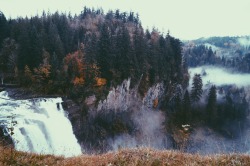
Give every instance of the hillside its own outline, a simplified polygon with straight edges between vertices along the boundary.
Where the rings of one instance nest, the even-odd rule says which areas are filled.
[[[250,165],[250,156],[242,154],[220,155],[201,156],[197,154],[189,154],[180,152],[172,151],[163,151],[148,149],[124,149],[117,152],[110,152],[105,154],[99,155],[84,155],[76,157],[69,158],[57,157],[50,155],[40,155],[32,154],[21,152],[14,151],[12,152],[8,149],[1,147],[1,151],[0,162],[1,165],[17,165],[21,166],[28,165],[34,165],[63,166],[81,165],[92,166],[104,165],[109,166],[127,165],[132,166],[148,166],[169,165],[173,166],[190,165],[219,165],[223,166],[238,165]]]
[[[111,10],[106,13],[101,9],[91,9],[84,7],[81,14],[73,16],[65,13],[44,13],[40,16],[11,19],[6,19],[3,13],[0,13],[0,62],[0,70],[1,86],[11,85],[19,86],[20,89],[8,89],[3,98],[8,94],[13,102],[10,106],[16,108],[15,99],[25,99],[35,96],[39,97],[60,96],[62,103],[53,103],[56,111],[60,108],[70,121],[81,150],[87,154],[100,154],[121,149],[149,147],[161,150],[169,149],[192,153],[211,154],[248,153],[250,148],[249,113],[250,93],[249,82],[245,81],[250,78],[250,56],[247,37],[241,40],[233,37],[204,39],[182,43],[179,39],[171,36],[170,32],[164,35],[156,29],[148,30],[143,28],[138,14]],[[224,80],[225,76],[233,78],[246,83],[221,82],[214,79]],[[165,156],[175,154],[175,152],[153,151],[154,155]],[[38,129],[42,136],[45,135],[45,142],[51,141],[43,128],[38,125]],[[37,137],[32,140],[27,140],[27,150],[35,152],[29,142],[33,141],[35,144]],[[209,162],[210,158],[196,156],[204,162]],[[56,119],[52,120],[59,127],[64,126]],[[124,150],[124,154],[138,153]],[[143,157],[144,151],[140,150],[139,158]],[[216,66],[224,69],[209,70]],[[30,136],[25,132],[21,132],[22,136]],[[106,154],[113,155],[117,161],[115,152]],[[194,156],[186,159],[192,162]],[[191,156],[180,153],[182,157]],[[36,107],[36,100],[31,105]],[[7,126],[1,126],[4,130]],[[25,125],[21,130],[25,130]],[[32,116],[29,120],[33,121]],[[63,161],[69,161],[58,158]]]
[[[233,37],[219,37],[201,38],[196,40],[188,41],[184,42],[183,52],[186,62],[189,67],[195,67],[205,65],[214,65],[227,68],[232,70],[235,72],[250,73],[249,65],[250,67],[250,47],[249,36]]]

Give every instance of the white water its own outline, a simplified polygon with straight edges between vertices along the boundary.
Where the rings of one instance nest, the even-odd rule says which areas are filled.
[[[72,126],[65,113],[61,105],[62,99],[58,97],[59,98],[42,98],[26,100],[14,100],[8,97],[7,92],[0,92],[0,121],[2,125],[4,124],[7,128],[11,127],[11,121],[17,121],[17,123],[14,127],[14,133],[12,137],[16,150],[38,153],[39,154],[47,154],[62,155],[66,157],[74,156],[82,154],[81,148],[77,141],[76,137],[73,133]]]

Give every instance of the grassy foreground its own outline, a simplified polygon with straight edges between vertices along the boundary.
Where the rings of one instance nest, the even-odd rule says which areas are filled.
[[[79,166],[83,165],[90,166],[99,166],[97,165],[111,166],[116,165],[123,166],[127,165],[132,166],[149,166],[168,165],[172,166],[191,165],[215,165],[213,166],[222,165],[228,166],[241,165],[250,165],[250,156],[248,155],[237,154],[227,155],[202,156],[198,155],[193,155],[179,152],[175,151],[164,151],[148,149],[147,148],[141,149],[127,149],[121,150],[117,152],[112,152],[100,155],[82,155],[77,157],[67,158],[61,157],[57,157],[50,155],[38,155],[27,153],[15,151],[8,148],[2,148],[1,146],[0,165],[16,165],[20,166],[25,165],[25,166],[34,165],[38,166],[43,165],[52,166]]]

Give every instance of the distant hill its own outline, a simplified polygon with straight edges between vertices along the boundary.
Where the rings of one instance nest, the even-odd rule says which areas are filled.
[[[183,53],[187,63],[189,67],[193,67],[205,65],[216,65],[228,68],[232,68],[236,71],[241,72],[250,72],[249,66],[250,64],[250,36],[243,36],[239,37],[218,37],[202,38],[195,40],[185,41],[183,47]]]
[[[227,48],[235,48],[237,46],[245,47],[249,47],[250,45],[250,36],[246,36],[234,37],[226,36],[228,37],[214,37],[204,38],[200,38],[196,40],[193,40],[194,43],[199,44],[210,44],[216,46],[214,47]]]

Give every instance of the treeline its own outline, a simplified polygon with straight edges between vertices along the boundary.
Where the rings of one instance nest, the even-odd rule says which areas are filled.
[[[168,104],[168,114],[170,122],[169,123],[170,127],[177,126],[181,129],[183,125],[189,124],[191,127],[202,126],[208,126],[230,138],[240,136],[241,133],[239,131],[244,129],[246,124],[247,117],[249,114],[249,104],[246,99],[247,97],[246,90],[232,85],[217,87],[214,85],[208,85],[204,88],[203,82],[200,74],[195,74],[192,80],[192,84],[190,90],[186,89],[182,89],[178,85],[173,92],[173,96]]]
[[[203,45],[208,43],[217,47],[223,48],[230,49],[230,48],[235,50],[240,49],[250,50],[249,49],[248,42],[250,38],[248,37],[250,36],[245,36],[239,37],[235,36],[235,37],[230,36],[226,36],[224,37],[216,37],[202,38],[192,41],[194,42],[198,45]]]
[[[190,67],[194,67],[206,65],[215,65],[223,67],[228,68],[234,69],[236,71],[246,73],[250,73],[250,53],[246,53],[244,54],[242,50],[238,49],[233,52],[230,53],[233,55],[224,55],[220,56],[216,55],[216,51],[213,51],[211,47],[208,47],[204,45],[197,45],[190,47],[186,47],[183,52],[184,57],[186,64]]]
[[[133,85],[139,84],[139,92],[143,95],[150,86],[157,82],[162,82],[169,83],[170,79],[174,83],[187,84],[188,79],[187,74],[187,70],[182,63],[181,42],[168,34],[164,36],[154,29],[151,32],[142,28],[138,14],[117,11],[110,11],[105,14],[101,9],[94,10],[85,7],[80,15],[71,15],[57,12],[53,14],[43,12],[42,16],[36,16],[29,18],[6,19],[3,13],[0,14],[0,41],[1,45],[0,50],[0,70],[2,78],[7,82],[18,83],[24,86],[31,87],[35,90],[45,93],[58,93],[67,94],[76,97],[97,91],[107,92],[110,86],[115,86],[121,83],[124,79],[131,78]]]

